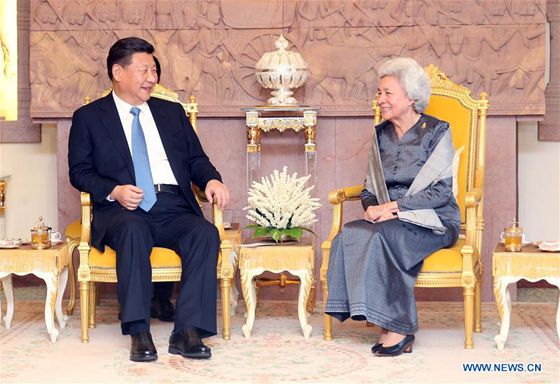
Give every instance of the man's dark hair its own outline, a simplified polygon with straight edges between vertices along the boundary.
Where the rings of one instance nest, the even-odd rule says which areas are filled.
[[[157,77],[158,77],[157,83],[161,82],[160,81],[161,73],[161,66],[159,60],[158,61],[157,57],[153,56],[154,61],[155,61]]]
[[[154,54],[154,47],[149,42],[137,37],[128,37],[119,40],[110,48],[107,60],[107,67],[109,78],[113,81],[112,69],[113,65],[118,64],[125,67],[131,63],[132,55],[135,53],[143,53]]]

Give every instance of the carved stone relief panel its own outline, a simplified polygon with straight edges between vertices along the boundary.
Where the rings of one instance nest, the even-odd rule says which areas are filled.
[[[269,95],[256,83],[254,66],[264,52],[274,50],[274,41],[282,32],[291,44],[290,49],[299,51],[309,64],[311,75],[305,87],[297,91],[295,97],[304,104],[321,106],[322,115],[369,115],[376,87],[377,68],[387,58],[395,56],[414,56],[423,66],[434,62],[455,81],[470,88],[476,98],[482,90],[490,93],[490,114],[521,114],[536,115],[544,113],[545,34],[546,0],[479,0],[470,2],[468,7],[460,0],[364,0],[360,1],[248,0],[185,0],[181,1],[153,0],[118,1],[31,0],[31,61],[32,117],[69,116],[83,101],[84,96],[96,97],[109,86],[105,62],[108,49],[118,38],[134,35],[142,37],[153,43],[162,66],[162,84],[176,91],[184,100],[192,94],[198,97],[203,115],[222,116],[240,115],[239,107],[264,104]]]

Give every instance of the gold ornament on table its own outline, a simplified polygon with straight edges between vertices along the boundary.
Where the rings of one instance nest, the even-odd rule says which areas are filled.
[[[306,82],[309,74],[308,65],[299,53],[286,50],[290,43],[281,35],[275,43],[277,50],[264,53],[260,60],[256,63],[256,75],[258,83],[264,88],[273,89],[271,93],[273,97],[267,100],[269,105],[297,105],[297,101],[293,96],[293,89],[300,87]]]
[[[39,221],[31,230],[31,244],[32,248],[37,249],[47,249],[51,247],[51,232],[52,228],[47,226],[43,221],[43,217],[39,217]]]
[[[261,183],[255,181],[249,190],[248,205],[244,210],[248,210],[247,218],[256,223],[247,227],[255,230],[254,237],[269,237],[278,242],[284,241],[291,237],[299,241],[304,230],[314,233],[308,227],[317,221],[314,211],[320,207],[319,199],[311,197],[310,192],[315,186],[305,186],[311,175],[298,178],[296,173],[288,175],[286,165],[281,172],[276,169],[270,177],[263,177]]]

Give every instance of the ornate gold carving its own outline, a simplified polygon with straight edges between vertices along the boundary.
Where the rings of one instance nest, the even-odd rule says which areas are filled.
[[[247,152],[249,153],[260,152],[261,145],[260,144],[260,139],[261,133],[257,123],[254,122],[253,116],[249,117],[249,111],[247,114]]]
[[[470,90],[467,88],[455,83],[448,79],[447,75],[443,72],[434,64],[429,64],[425,69],[431,79],[432,87],[435,87],[448,90],[459,93],[463,93],[470,96]]]
[[[287,117],[285,118],[258,118],[258,128],[264,132],[268,132],[272,130],[277,130],[281,132],[288,130],[294,130],[296,133],[305,128],[302,117]]]
[[[0,178],[0,214],[4,214],[5,208],[6,195],[7,183],[7,179],[5,178]]]

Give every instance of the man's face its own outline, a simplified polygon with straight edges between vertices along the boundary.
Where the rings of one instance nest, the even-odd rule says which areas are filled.
[[[113,65],[112,71],[113,75],[113,87],[117,95],[126,102],[132,105],[140,105],[148,100],[154,87],[158,80],[155,62],[152,55],[147,53],[134,53],[130,64],[124,67],[118,64]]]

